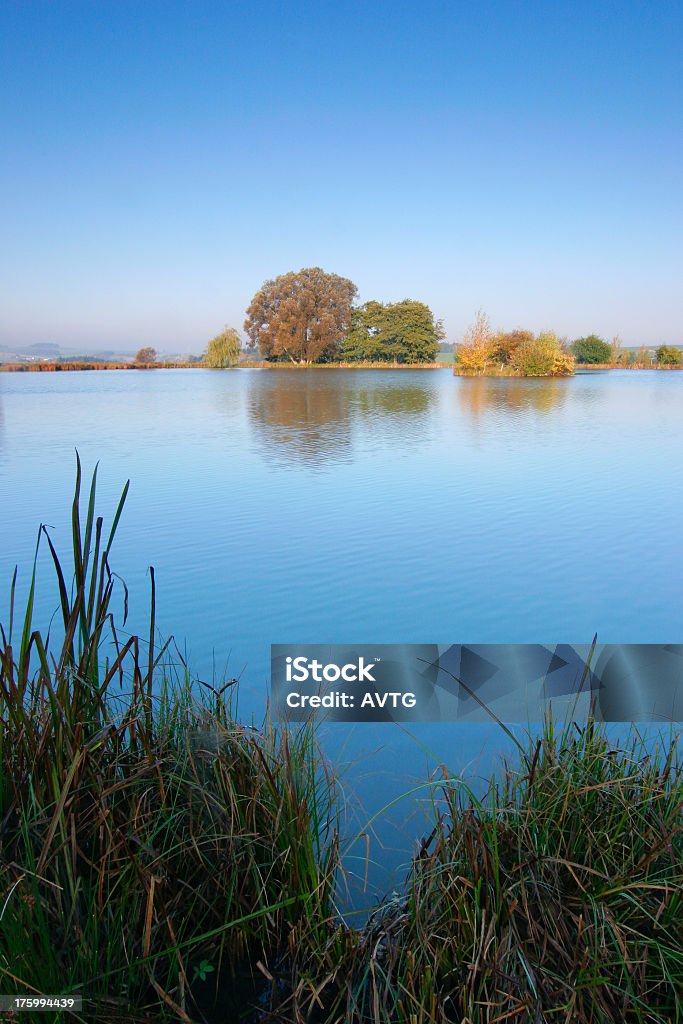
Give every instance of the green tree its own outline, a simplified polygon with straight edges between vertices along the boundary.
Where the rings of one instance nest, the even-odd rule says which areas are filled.
[[[677,347],[663,344],[656,349],[655,355],[658,364],[663,365],[680,365],[683,360],[683,351]]]
[[[342,343],[340,355],[343,360],[391,362],[399,364],[433,362],[444,334],[441,322],[435,321],[431,309],[425,304],[415,300],[406,299],[396,303],[384,304],[372,300],[354,310],[350,331]]]
[[[585,364],[599,364],[610,363],[612,360],[612,347],[602,339],[596,335],[593,334],[588,336],[577,339],[572,343],[571,349],[578,363]]]
[[[156,350],[150,346],[146,346],[139,349],[135,356],[135,362],[142,364],[150,364],[155,362],[157,357]]]
[[[385,313],[386,307],[380,302],[371,300],[353,310],[350,329],[342,341],[340,348],[340,358],[344,361],[384,361],[386,347],[384,334],[386,323]]]
[[[351,327],[353,301],[358,289],[350,280],[314,267],[288,273],[266,282],[253,298],[248,308],[244,326],[251,347],[258,345],[262,356],[267,359],[288,359],[292,362],[303,364],[330,361],[337,357],[342,340]]]
[[[236,365],[238,361],[241,344],[238,332],[233,328],[226,327],[222,332],[210,340],[203,355],[203,361],[206,366],[212,368],[224,368]]]
[[[406,299],[387,306],[387,346],[392,360],[401,363],[413,363],[434,362],[439,348],[439,343],[446,336],[441,321],[435,321],[431,309],[425,304],[416,300]]]

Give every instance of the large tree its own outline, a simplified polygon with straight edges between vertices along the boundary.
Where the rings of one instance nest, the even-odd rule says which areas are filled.
[[[288,359],[292,362],[304,364],[329,361],[337,357],[340,344],[351,326],[352,304],[358,290],[350,280],[314,267],[284,274],[266,282],[253,298],[248,308],[244,328],[250,340],[250,347],[258,346],[262,356],[267,359]]]
[[[406,299],[392,304],[383,304],[376,301],[370,301],[354,310],[351,329],[342,345],[341,357],[349,361],[372,361],[404,363],[414,363],[431,362],[435,359],[440,340],[445,336],[440,320],[435,322],[432,311],[423,303],[414,300]]]
[[[386,307],[382,303],[371,300],[353,310],[350,330],[343,340],[340,353],[341,359],[345,361],[381,361],[385,360],[386,341],[383,330],[383,315]]]

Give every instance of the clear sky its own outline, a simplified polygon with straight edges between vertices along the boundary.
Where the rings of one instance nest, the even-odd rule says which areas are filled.
[[[245,307],[266,278],[314,264],[354,280],[363,299],[426,301],[445,323],[448,340],[457,341],[480,307],[497,327],[555,328],[561,335],[619,334],[626,344],[683,343],[683,159],[683,4],[670,0],[605,2],[413,0],[231,2],[159,0],[0,0],[0,51],[2,111],[0,347],[50,341],[87,350],[153,344],[165,351],[197,351],[225,324],[242,327]]]

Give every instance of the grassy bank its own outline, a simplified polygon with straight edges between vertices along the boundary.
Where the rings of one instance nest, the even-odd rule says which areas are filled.
[[[636,738],[615,750],[598,724],[557,732],[548,721],[540,740],[529,739],[479,802],[443,768],[425,785],[433,820],[416,851],[404,888],[374,912],[360,931],[348,927],[337,912],[334,887],[342,872],[334,778],[320,756],[311,731],[283,732],[267,719],[256,727],[239,724],[234,713],[234,684],[192,686],[187,668],[155,639],[153,571],[150,623],[146,640],[124,633],[110,560],[125,493],[108,532],[95,513],[95,480],[81,497],[80,469],[72,512],[72,552],[67,572],[44,529],[39,540],[52,554],[61,618],[47,635],[33,624],[36,573],[21,617],[13,602],[0,641],[0,992],[24,994],[82,993],[86,1008],[76,1019],[108,1022],[253,1020],[425,1024],[432,1021],[606,1024],[679,1021],[683,1014],[683,781],[673,738],[653,755]]]

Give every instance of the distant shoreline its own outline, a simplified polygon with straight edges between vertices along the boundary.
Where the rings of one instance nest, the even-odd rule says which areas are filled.
[[[488,378],[509,379],[526,379],[512,374],[475,374],[458,372],[456,364],[449,362],[411,363],[398,364],[381,362],[325,363],[304,365],[289,363],[274,363],[253,360],[241,363],[231,369],[308,370],[429,370],[450,369],[457,376],[474,379]],[[126,370],[130,371],[172,369],[210,369],[201,363],[178,363],[174,362],[138,363],[60,362],[41,361],[26,363],[0,363],[0,372],[15,373],[41,373]],[[683,365],[645,365],[579,364],[574,374],[608,370],[683,370]]]
[[[25,372],[40,373],[90,371],[166,369],[173,368],[196,368],[202,364],[178,363],[157,363],[151,364],[129,363],[111,363],[83,361],[55,362],[41,361],[26,363],[0,363],[0,372]]]
[[[9,372],[25,372],[42,373],[83,371],[132,370],[186,369],[211,369],[200,363],[181,363],[159,362],[146,364],[132,363],[66,362],[62,363],[42,361],[29,363],[10,363],[0,364],[0,371]],[[242,370],[247,369],[322,370],[337,369],[381,369],[385,370],[432,369],[452,369],[452,363],[441,362],[400,364],[386,363],[334,363],[305,365],[288,363],[274,363],[254,360],[241,363],[232,369]]]

